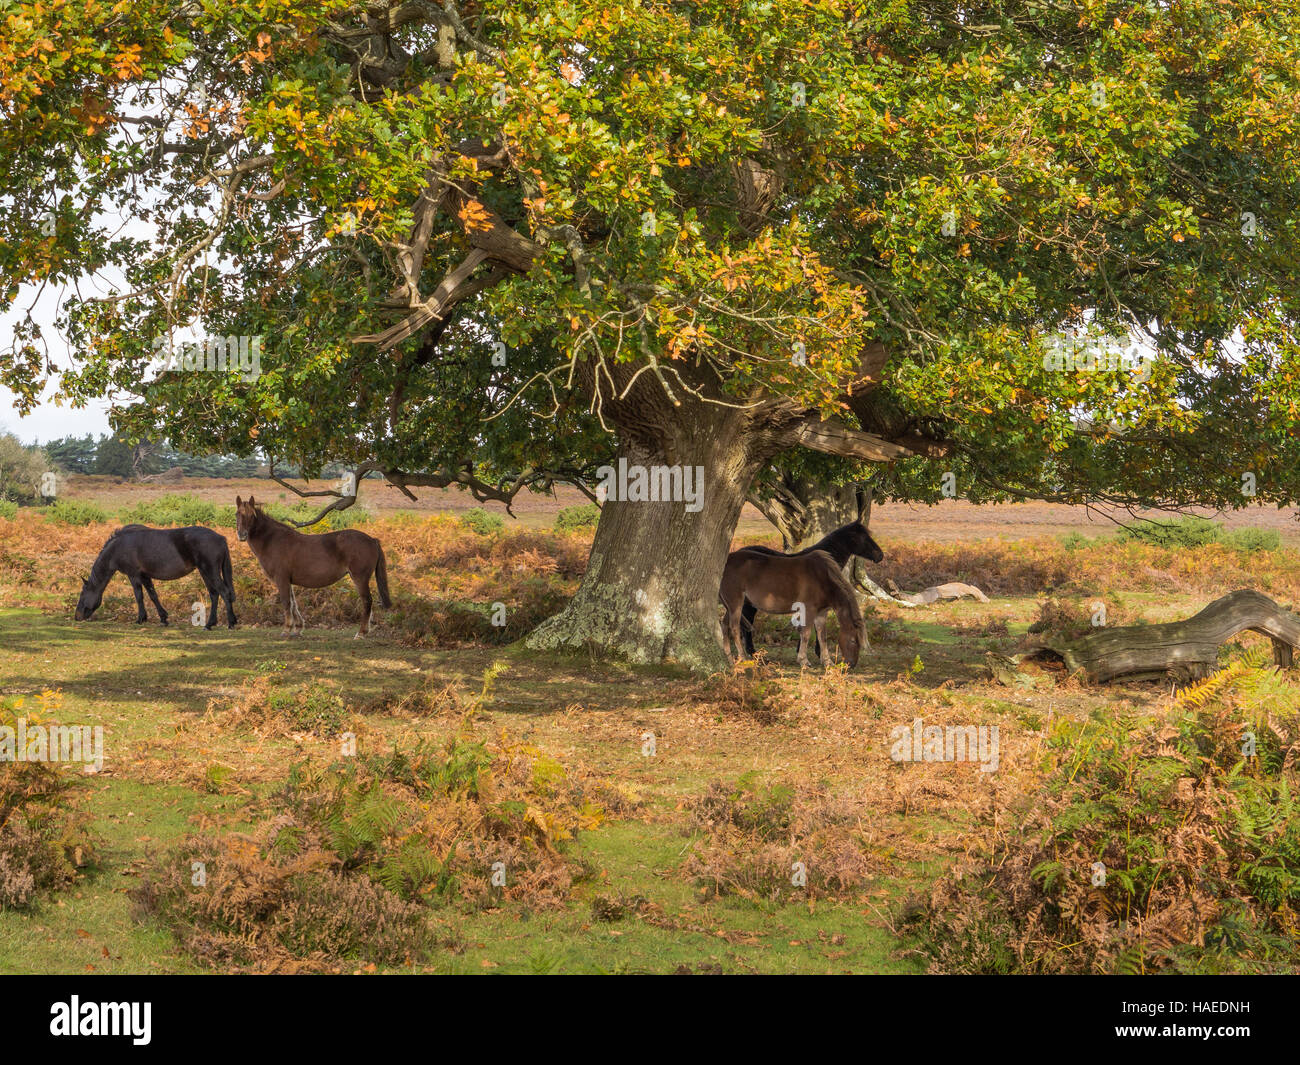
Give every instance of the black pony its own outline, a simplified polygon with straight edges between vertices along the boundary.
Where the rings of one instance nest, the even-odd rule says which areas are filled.
[[[88,620],[100,606],[104,590],[114,573],[122,572],[131,583],[138,607],[137,625],[148,620],[142,592],[147,592],[157,611],[160,623],[166,626],[168,615],[159,600],[151,580],[173,580],[187,575],[197,569],[211,597],[211,607],[205,628],[212,629],[216,626],[219,597],[225,600],[228,627],[235,627],[233,575],[229,547],[224,537],[210,529],[202,527],[155,529],[133,523],[120,529],[110,536],[93,565],[89,579],[84,580],[75,615],[76,621]]]
[[[862,519],[868,497],[859,492],[857,518],[852,522],[837,528],[815,543],[791,555],[804,556],[816,551],[823,551],[831,555],[837,565],[843,568],[854,556],[862,556],[877,564],[884,559],[883,551],[871,536]],[[758,609],[746,599],[742,612],[741,627],[746,656],[752,658],[754,653],[753,638],[753,622]],[[763,546],[752,546],[741,549],[746,552],[771,555],[779,555],[783,553]],[[814,634],[814,651],[820,655],[820,644]]]

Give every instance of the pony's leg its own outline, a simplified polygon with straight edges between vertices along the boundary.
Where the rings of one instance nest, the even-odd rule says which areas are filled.
[[[354,585],[361,600],[362,608],[362,615],[360,628],[355,638],[362,638],[367,635],[370,627],[373,610],[373,604],[369,584],[370,574],[361,570],[353,570],[351,574]]]
[[[816,616],[814,621],[816,645],[814,650],[824,668],[829,668],[831,659],[830,651],[825,636],[825,625],[826,617],[824,613]]]
[[[136,599],[138,611],[136,622],[138,624],[142,624],[147,621],[147,613],[145,608],[142,582],[139,576],[129,576],[128,577]]]
[[[225,602],[225,609],[228,628],[234,628],[237,624],[237,618],[234,611],[234,591],[232,582],[222,577],[218,584],[219,591]]]
[[[287,578],[283,578],[276,581],[277,591],[284,614],[282,635],[287,636],[292,635],[293,625],[293,609],[292,588]]]
[[[743,657],[744,647],[741,636],[740,611],[728,609],[727,618],[727,630],[730,638],[726,648],[728,659],[733,665]]]
[[[758,609],[746,599],[742,607],[741,630],[743,635],[745,656],[751,659],[754,655],[754,624]]]
[[[800,628],[800,639],[797,656],[798,663],[803,669],[808,667],[807,649],[808,639],[811,627],[806,624]]]
[[[235,596],[233,582],[233,572],[227,554],[218,565],[218,586],[226,605],[226,615],[228,628],[236,628],[237,620],[233,605]]]
[[[145,591],[154,605],[157,612],[160,623],[165,626],[168,624],[168,613],[162,606],[151,578],[142,574],[141,579],[141,583]]]
[[[296,601],[296,594],[291,583],[290,588],[290,599],[293,613],[297,620],[298,628],[298,635],[302,637],[305,633],[305,620]]]
[[[207,619],[204,627],[208,630],[215,628],[218,619],[221,596],[222,582],[219,571],[215,571],[208,565],[202,564],[197,568],[210,597],[210,605]]]

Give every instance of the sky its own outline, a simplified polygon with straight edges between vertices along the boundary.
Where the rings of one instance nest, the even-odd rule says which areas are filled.
[[[9,310],[0,309],[0,348],[9,349],[15,344],[12,328],[28,314],[39,324],[50,361],[57,369],[70,368],[74,355],[55,324],[61,303],[71,294],[106,296],[128,290],[126,278],[119,270],[109,267],[93,275],[83,274],[74,284],[23,285]],[[11,433],[25,443],[44,442],[69,435],[99,435],[111,432],[108,417],[110,400],[98,400],[79,409],[54,405],[53,396],[56,389],[52,383],[44,392],[41,404],[26,417],[21,417],[14,406],[14,394],[0,385],[0,434]],[[153,226],[111,208],[94,213],[92,221],[106,242],[124,236],[149,237],[154,230]],[[51,187],[48,202],[52,205],[55,198],[65,194],[63,190]]]
[[[11,391],[0,385],[0,433],[11,433],[25,443],[43,442],[69,435],[98,435],[109,432],[108,411],[111,404],[106,400],[98,401],[81,409],[74,409],[67,405],[56,406],[53,401],[54,387],[52,383],[44,392],[41,404],[26,417],[21,417],[15,407],[15,397]],[[35,287],[25,285],[19,298],[8,312],[0,314],[0,344],[7,348],[14,344],[12,329],[30,307],[33,318],[40,324],[52,362],[57,369],[71,366],[72,355],[64,339],[54,326],[57,301],[62,292],[47,291],[37,296]]]
[[[88,434],[97,436],[111,432],[107,415],[110,404],[105,400],[79,410],[56,406],[46,401],[25,418],[21,418],[13,406],[13,394],[0,386],[0,434],[11,433],[24,443],[45,442],[68,435],[81,436]]]

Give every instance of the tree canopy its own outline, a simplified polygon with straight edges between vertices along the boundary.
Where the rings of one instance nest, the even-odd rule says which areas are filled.
[[[1009,0],[1002,2],[787,0],[460,0],[394,2],[10,3],[0,44],[1,181],[0,286],[12,302],[26,282],[68,284],[88,272],[118,269],[126,282],[113,297],[69,298],[61,323],[79,359],[60,387],[73,400],[118,393],[117,428],[192,451],[267,452],[314,470],[333,460],[380,470],[398,485],[465,483],[483,500],[564,479],[585,482],[616,450],[666,462],[734,463],[741,496],[774,460],[799,467],[808,451],[834,456],[832,476],[884,461],[881,489],[899,497],[1045,498],[1229,505],[1297,500],[1300,271],[1300,13],[1292,6],[1232,0]],[[261,375],[149,372],[163,338],[189,327],[209,336],[261,336]],[[35,322],[0,359],[3,382],[34,403],[48,369]],[[1139,368],[1104,356],[1106,336],[1141,340]],[[702,426],[724,410],[732,418],[725,448],[702,445]],[[1063,336],[1103,358],[1056,362]],[[739,506],[715,479],[719,529]]]

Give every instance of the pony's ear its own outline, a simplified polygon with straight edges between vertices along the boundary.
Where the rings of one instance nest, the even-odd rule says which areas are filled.
[[[236,507],[238,508],[242,507],[242,501],[241,497],[237,495],[236,500]]]

